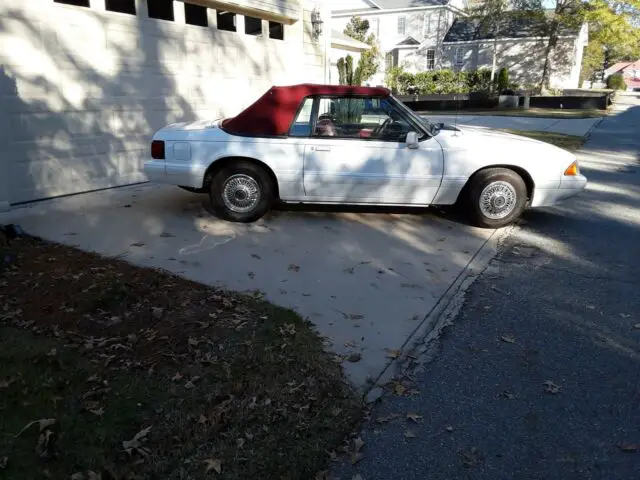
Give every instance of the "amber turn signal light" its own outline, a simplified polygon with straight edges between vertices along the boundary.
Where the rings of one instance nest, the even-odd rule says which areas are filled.
[[[579,173],[578,165],[577,161],[574,161],[564,172],[565,177],[566,176],[577,176]]]

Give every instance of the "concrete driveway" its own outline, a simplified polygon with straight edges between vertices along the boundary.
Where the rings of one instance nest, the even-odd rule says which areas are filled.
[[[449,124],[456,124],[462,126],[470,126],[501,129],[511,129],[531,131],[545,131],[570,135],[584,136],[601,118],[569,119],[526,117],[492,116],[462,115],[429,115],[424,117],[433,122],[441,122]]]
[[[435,210],[419,210],[409,213],[351,211],[347,212],[276,211],[253,225],[236,224],[220,221],[210,214],[208,196],[186,193],[172,186],[139,185],[53,200],[15,209],[0,216],[0,223],[17,222],[27,233],[105,255],[119,257],[143,266],[159,267],[197,281],[241,291],[261,291],[271,302],[292,308],[313,322],[331,350],[344,357],[345,372],[358,387],[365,387],[368,380],[376,380],[413,335],[428,327],[428,316],[441,299],[454,289],[476,254],[495,232],[470,227],[443,217]]]

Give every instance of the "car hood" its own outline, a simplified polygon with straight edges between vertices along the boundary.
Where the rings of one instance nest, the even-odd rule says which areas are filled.
[[[466,148],[472,147],[476,148],[507,149],[511,147],[521,149],[525,146],[538,152],[543,151],[558,154],[563,158],[567,154],[572,156],[571,152],[546,142],[515,134],[481,127],[472,127],[468,126],[460,127],[455,127],[445,126],[438,135],[450,140],[460,137],[464,142]]]

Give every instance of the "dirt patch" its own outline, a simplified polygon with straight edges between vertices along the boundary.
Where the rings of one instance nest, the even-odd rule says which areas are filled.
[[[310,478],[323,469],[334,448],[339,447],[359,419],[361,404],[344,379],[338,362],[323,350],[322,342],[309,324],[291,311],[273,306],[257,298],[211,288],[158,270],[138,268],[119,260],[106,258],[64,246],[22,237],[0,251],[4,264],[0,278],[0,478],[80,478],[124,479],[143,478],[174,479],[203,478],[207,473],[218,478]]]

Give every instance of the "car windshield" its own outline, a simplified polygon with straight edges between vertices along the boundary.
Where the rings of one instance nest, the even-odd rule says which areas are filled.
[[[403,103],[395,97],[391,96],[396,105],[401,109],[416,122],[423,126],[432,136],[438,133],[439,129],[437,125],[430,122],[425,118],[417,114]]]

